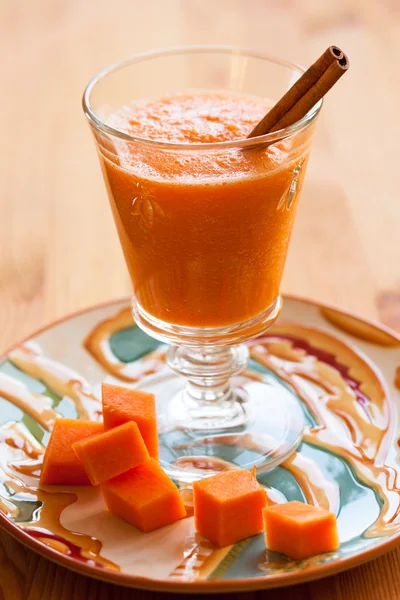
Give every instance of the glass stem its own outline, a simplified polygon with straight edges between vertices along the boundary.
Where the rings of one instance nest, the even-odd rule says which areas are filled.
[[[245,414],[242,406],[243,400],[231,386],[230,379],[233,375],[240,373],[247,366],[249,358],[249,351],[246,345],[240,345],[222,348],[194,348],[183,346],[171,346],[167,353],[167,362],[170,368],[187,379],[187,385],[181,400],[184,405],[185,411],[189,413],[192,428],[212,429],[229,426],[230,421],[234,427],[245,421]]]

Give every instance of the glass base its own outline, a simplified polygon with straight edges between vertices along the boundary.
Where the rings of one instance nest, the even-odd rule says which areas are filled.
[[[157,415],[159,426],[160,463],[169,476],[177,481],[189,483],[225,470],[240,468],[250,469],[256,466],[258,474],[267,471],[277,466],[292,454],[302,439],[304,424],[303,412],[300,405],[291,392],[287,390],[272,377],[266,376],[263,382],[240,376],[233,378],[231,392],[233,396],[224,406],[224,401],[216,408],[208,405],[205,411],[198,412],[198,407],[188,396],[184,379],[170,373],[166,374],[155,388],[148,390],[155,392],[157,399]]]

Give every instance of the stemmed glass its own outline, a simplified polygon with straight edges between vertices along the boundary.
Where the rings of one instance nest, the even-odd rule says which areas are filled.
[[[270,469],[288,457],[301,440],[304,423],[301,407],[290,392],[286,394],[268,378],[245,377],[250,354],[247,342],[267,330],[279,315],[281,304],[279,289],[287,251],[320,103],[302,119],[288,128],[257,138],[215,143],[179,144],[134,137],[119,129],[110,116],[119,108],[133,102],[184,92],[225,91],[278,100],[303,72],[300,67],[266,55],[233,48],[207,46],[178,48],[137,55],[106,68],[91,80],[84,93],[84,109],[94,135],[116,225],[133,285],[133,315],[138,326],[151,336],[170,345],[166,357],[169,367],[182,378],[175,378],[174,388],[159,384],[157,403],[160,431],[160,462],[171,476],[182,481],[190,481],[224,468],[256,466],[259,471]],[[210,169],[210,164],[219,165],[218,175]]]

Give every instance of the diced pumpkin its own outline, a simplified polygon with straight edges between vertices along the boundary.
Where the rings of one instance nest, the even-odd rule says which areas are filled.
[[[267,500],[265,491],[257,481],[255,471],[241,470],[231,470],[197,481],[193,483],[195,527],[199,533],[219,547],[231,545],[241,540],[261,532],[263,528],[262,511],[266,504]]]
[[[72,444],[78,441],[98,434],[103,431],[103,423],[75,419],[59,418],[55,422],[51,435],[46,448],[43,463],[40,480],[41,485],[90,485],[89,479],[81,462],[72,448]]]
[[[296,501],[284,503],[266,507],[263,512],[267,549],[285,554],[291,558],[297,560],[305,559],[318,554],[336,550],[339,546],[339,541],[336,522],[336,515],[324,509]]]
[[[155,402],[154,395],[146,392],[106,383],[102,383],[103,412],[104,426],[105,430],[111,429],[129,421],[136,422],[151,457],[158,459],[158,444]]]
[[[101,488],[108,510],[117,516],[125,520],[144,532],[149,532],[187,516],[178,488],[153,458],[123,474],[102,484]]]
[[[93,485],[98,485],[103,482],[119,475],[150,459],[150,457],[138,427],[135,422],[130,421],[120,426],[90,438],[81,440],[73,444],[73,448],[83,465],[90,480]]]

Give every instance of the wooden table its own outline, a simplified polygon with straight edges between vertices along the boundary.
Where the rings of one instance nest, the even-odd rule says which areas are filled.
[[[189,43],[217,43],[241,45],[267,51],[308,64],[332,43],[342,46],[351,58],[351,71],[328,96],[320,122],[284,280],[284,290],[345,306],[369,317],[380,319],[400,331],[399,159],[400,113],[398,109],[400,37],[400,5],[398,0],[338,0],[330,3],[318,0],[122,0],[87,2],[80,0],[0,1],[1,88],[0,263],[0,351],[39,327],[71,311],[129,293],[130,288],[103,187],[93,145],[80,106],[81,93],[88,78],[100,68],[124,56],[150,48]],[[27,550],[7,535],[0,532],[0,600],[59,600],[155,598],[155,593],[136,592],[93,581],[56,566]],[[285,590],[244,594],[240,598],[352,600],[393,599],[400,596],[400,549],[371,563],[335,577]]]

